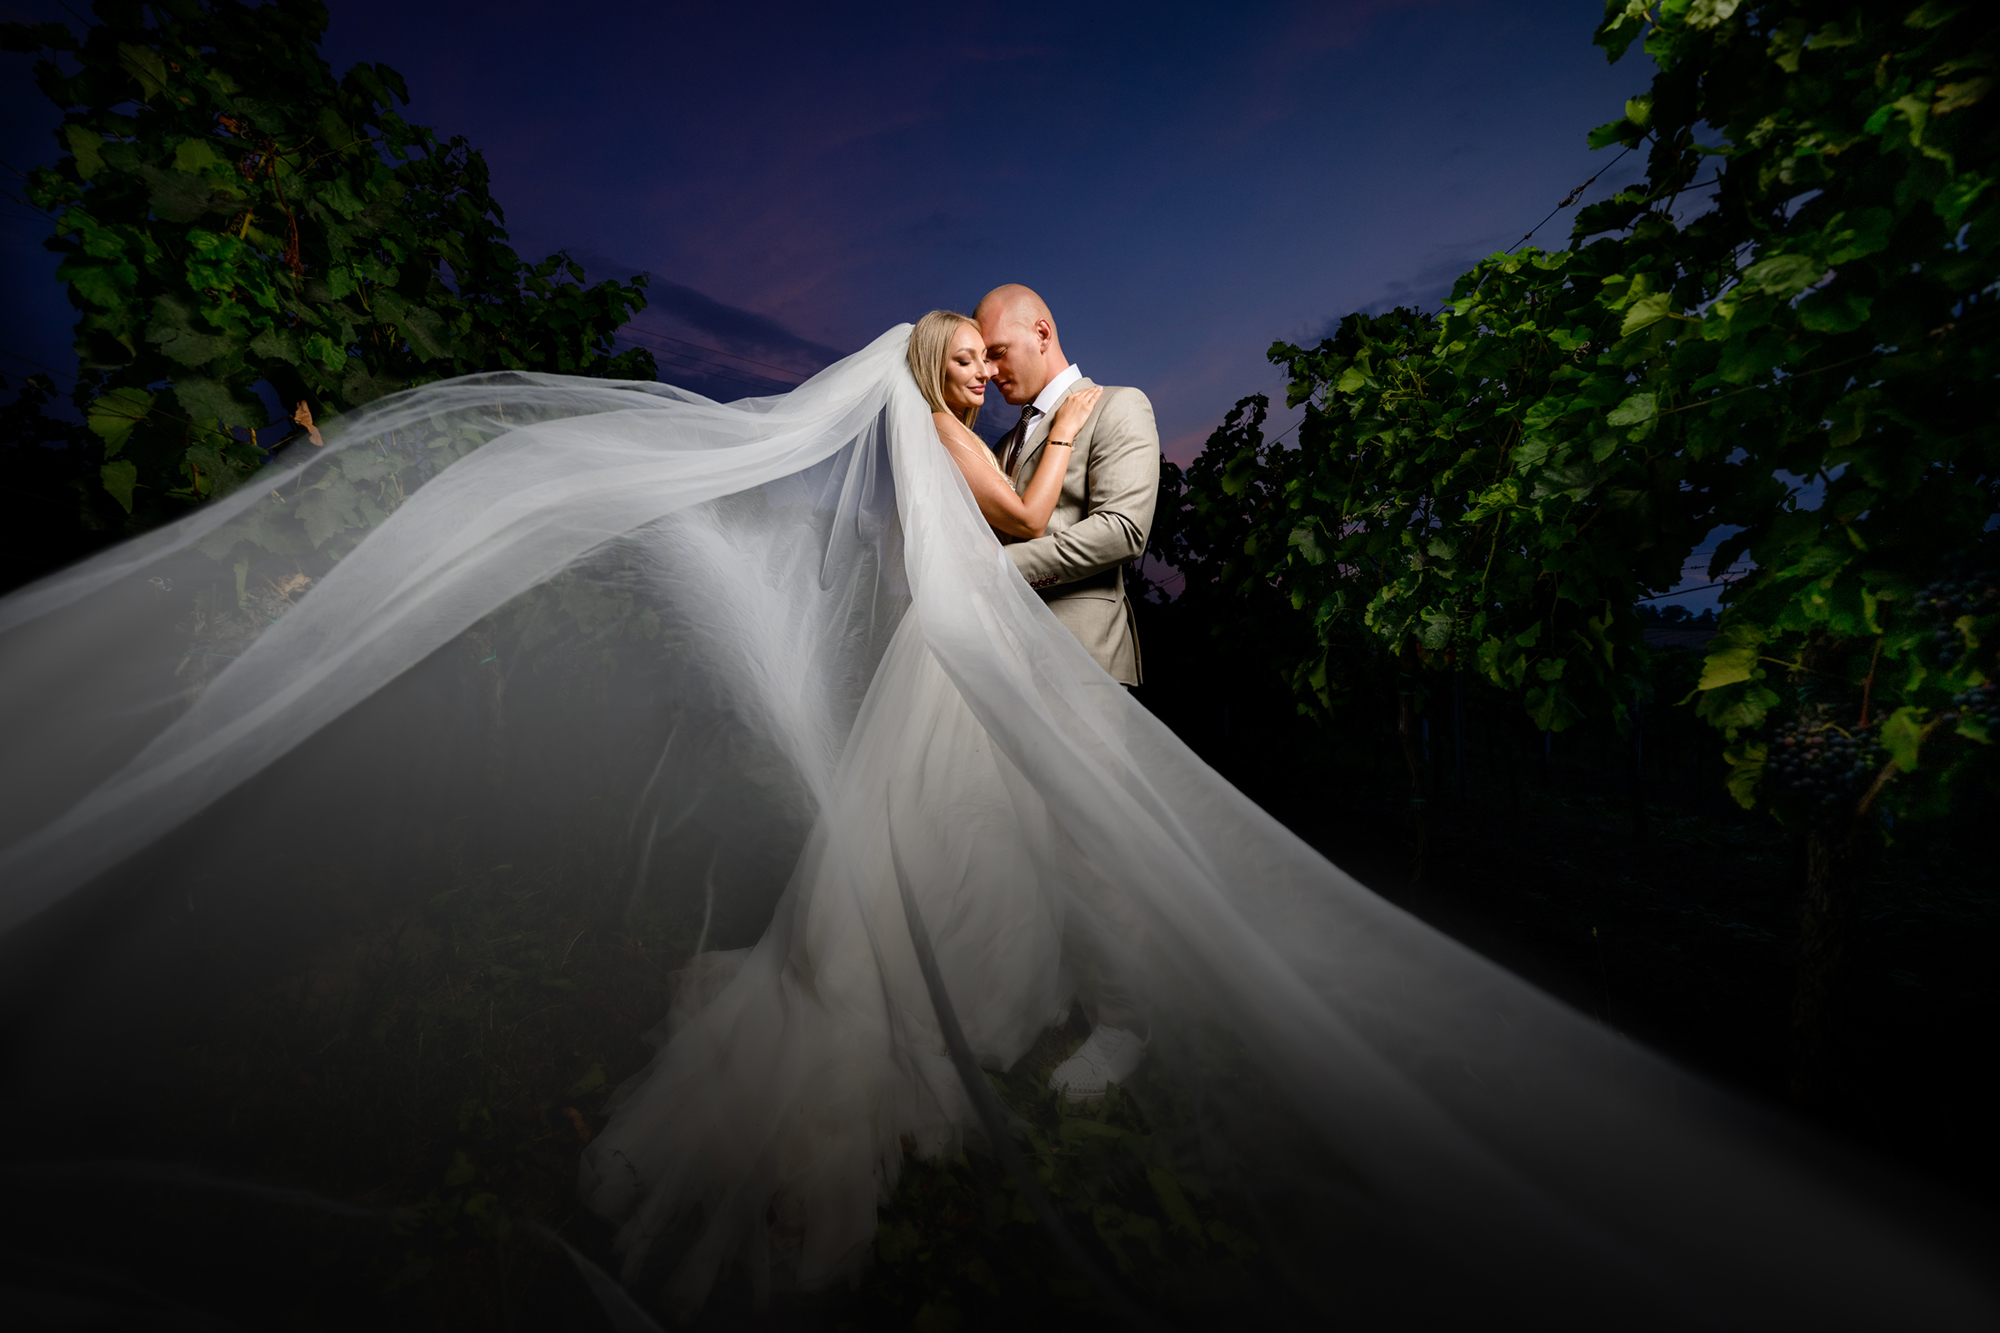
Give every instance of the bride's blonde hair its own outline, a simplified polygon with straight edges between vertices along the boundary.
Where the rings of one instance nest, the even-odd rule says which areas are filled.
[[[961,325],[969,325],[977,329],[977,323],[965,314],[947,310],[933,310],[917,321],[910,336],[907,352],[907,363],[914,380],[933,412],[946,412],[956,416],[969,428],[974,427],[979,411],[977,405],[955,413],[944,404],[944,371],[954,336]]]

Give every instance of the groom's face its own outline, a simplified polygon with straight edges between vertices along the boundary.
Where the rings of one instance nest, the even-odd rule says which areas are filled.
[[[994,382],[1007,404],[1019,406],[1032,402],[1051,379],[1046,362],[1047,333],[1042,321],[1028,321],[1010,314],[982,321],[981,330],[987,344],[987,356],[992,366]]]

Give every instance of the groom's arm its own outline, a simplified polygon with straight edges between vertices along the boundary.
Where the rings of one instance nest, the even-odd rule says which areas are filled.
[[[1033,588],[1041,589],[1081,579],[1138,558],[1145,549],[1156,502],[1160,471],[1160,451],[1153,411],[1146,395],[1135,388],[1109,390],[1097,413],[1087,463],[1088,486],[1086,516],[1064,530],[1003,548]]]

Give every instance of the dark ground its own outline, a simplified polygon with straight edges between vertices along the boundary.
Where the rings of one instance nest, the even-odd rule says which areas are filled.
[[[1423,887],[1410,888],[1408,840],[1382,836],[1407,821],[1408,806],[1356,782],[1269,796],[1265,803],[1312,844],[1396,904],[1567,1002],[1694,1070],[1756,1099],[1784,1105],[1795,928],[1790,889],[1794,855],[1785,834],[1725,811],[1696,815],[1664,802],[1649,802],[1650,838],[1634,840],[1625,801],[1588,794],[1593,774],[1557,770],[1558,789],[1524,796],[1522,816],[1490,802],[1434,806],[1430,863]],[[1993,1202],[2000,1193],[2000,1151],[1991,1133],[1996,1104],[1991,1067],[2000,1002],[1993,962],[2000,936],[2000,888],[1955,877],[1950,866],[1884,856],[1873,869],[1850,986],[1843,1100],[1816,1108],[1789,1107],[1950,1189]]]
[[[473,868],[422,908],[283,966],[250,993],[192,1016],[169,1064],[109,1082],[6,1082],[0,1097],[11,1205],[0,1211],[0,1304],[43,1328],[184,1327],[598,1329],[607,1324],[563,1253],[530,1229],[541,1224],[609,1267],[610,1233],[573,1204],[575,1161],[612,1088],[647,1058],[638,1037],[665,1008],[668,973],[693,945],[695,919],[625,920],[621,895],[588,888],[610,878],[582,851],[556,869]],[[1775,1106],[1989,1216],[2000,1194],[1992,1080],[2000,903],[1985,856],[1987,813],[1905,835],[1871,863],[1867,910],[1849,982],[1843,1091],[1824,1105],[1786,1103],[1795,854],[1790,834],[1726,800],[1714,740],[1662,707],[1648,721],[1645,834],[1634,831],[1628,752],[1607,733],[1570,732],[1545,745],[1505,702],[1467,695],[1461,766],[1444,682],[1433,682],[1428,857],[1421,885],[1413,885],[1409,787],[1385,707],[1353,702],[1330,728],[1311,728],[1237,660],[1224,664],[1153,617],[1144,701],[1222,772],[1334,861],[1386,897],[1571,1004],[1744,1096]],[[862,1291],[750,1313],[745,1292],[725,1282],[698,1324],[703,1329],[954,1329],[1109,1326],[977,1154],[959,1164],[910,1170],[885,1220],[876,1269]],[[1151,1203],[1149,1123],[1129,1102],[1080,1116],[1035,1101],[1040,1079],[1080,1033],[1053,1034],[1008,1081],[1009,1100],[1035,1124],[1032,1154],[1069,1163],[1058,1202],[1122,1226],[1134,1241],[1091,1244],[1136,1290],[1157,1292],[1198,1257],[1184,1235]],[[354,1220],[210,1186],[249,1179],[396,1214]],[[1215,1205],[1196,1197],[1202,1263],[1235,1264],[1243,1237]],[[211,1174],[203,1186],[114,1166],[81,1173],[49,1163],[84,1158],[185,1162]],[[1079,1175],[1082,1149],[1101,1157]]]
[[[1798,939],[1793,891],[1803,858],[1796,837],[1766,816],[1742,811],[1726,796],[1719,742],[1682,710],[1655,704],[1646,716],[1643,835],[1634,829],[1631,749],[1605,729],[1565,732],[1546,744],[1509,701],[1464,691],[1464,759],[1457,759],[1448,676],[1429,683],[1432,767],[1427,780],[1428,858],[1417,883],[1410,785],[1387,704],[1352,703],[1324,730],[1307,725],[1279,692],[1205,689],[1227,678],[1195,644],[1161,663],[1140,696],[1217,769],[1335,863],[1404,909],[1581,1010],[1748,1098],[1785,1109],[1889,1164],[1990,1211],[2000,1202],[1999,1080],[1992,1074],[2000,1012],[2000,885],[1989,856],[1994,810],[1975,807],[1950,822],[1905,828],[1867,863],[1864,903],[1846,984],[1839,1091],[1813,1106],[1788,1100],[1791,992]],[[1660,685],[1675,688],[1694,660],[1662,655]],[[1171,622],[1153,636],[1174,645]]]

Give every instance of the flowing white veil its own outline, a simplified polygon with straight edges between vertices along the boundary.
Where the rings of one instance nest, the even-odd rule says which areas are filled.
[[[224,501],[0,601],[0,976],[10,1017],[9,1087],[62,1063],[139,1057],[78,1049],[119,1032],[143,1046],[145,991],[175,976],[171,924],[180,905],[228,914],[245,959],[296,953],[337,913],[393,912],[453,859],[531,858],[587,838],[612,842],[635,901],[677,893],[700,905],[702,933],[659,1047],[584,1160],[590,1206],[622,1223],[628,1280],[692,1309],[729,1262],[819,1287],[856,1272],[905,1156],[946,1157],[983,1138],[917,966],[897,887],[909,884],[972,1052],[994,1070],[1010,1065],[1071,1003],[1068,951],[1090,940],[1152,1003],[1147,1076],[1193,1170],[1268,1222],[1263,1280],[1289,1283],[1282,1310],[1374,1326],[1482,1316],[1557,1325],[1991,1328],[2000,1307],[1973,1225],[1578,1015],[1372,895],[1238,794],[1098,668],[1013,571],[944,450],[904,366],[905,325],[784,396],[723,405],[663,386],[501,373],[426,386],[366,408]],[[369,865],[366,884],[315,867]]]

